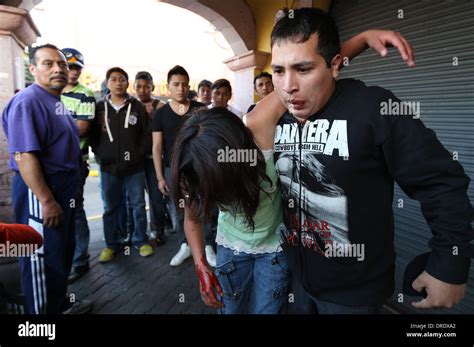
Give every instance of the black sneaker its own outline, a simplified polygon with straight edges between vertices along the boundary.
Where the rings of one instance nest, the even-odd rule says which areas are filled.
[[[90,267],[88,262],[86,265],[74,267],[70,274],[69,275],[68,280],[68,284],[72,284],[73,283],[83,276],[83,275],[89,271]]]
[[[164,230],[162,230],[157,232],[156,243],[157,246],[161,246],[165,244],[166,243],[168,239]]]
[[[131,236],[131,235],[129,232],[125,237],[121,238],[119,242],[121,247],[123,248],[128,246],[130,247],[132,243]]]

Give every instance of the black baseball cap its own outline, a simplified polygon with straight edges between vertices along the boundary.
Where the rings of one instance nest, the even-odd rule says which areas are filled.
[[[82,54],[78,50],[71,48],[64,48],[62,50],[66,57],[68,65],[70,66],[75,65],[80,66],[82,69],[84,66],[84,58]]]

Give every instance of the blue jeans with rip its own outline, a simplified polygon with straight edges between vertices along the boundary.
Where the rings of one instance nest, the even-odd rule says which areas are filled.
[[[223,292],[223,296],[218,297],[225,307],[219,310],[221,314],[280,314],[284,305],[286,300],[288,283],[288,268],[286,258],[283,252],[279,252],[259,254],[240,253],[228,248],[218,245],[217,250],[217,263],[215,272]]]

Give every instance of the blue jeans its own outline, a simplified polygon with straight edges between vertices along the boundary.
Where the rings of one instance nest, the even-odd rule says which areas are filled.
[[[170,195],[165,198],[168,204],[168,209],[173,226],[173,228],[177,233],[179,245],[183,243],[187,243],[184,231],[184,208],[180,207],[176,207],[174,202],[173,195],[173,187],[172,185],[173,181],[170,168],[166,167],[165,170],[165,178],[169,191]],[[211,223],[205,223],[203,227],[205,238],[206,245],[212,245],[213,240],[212,225]]]
[[[164,173],[165,175],[165,180],[169,190],[169,195],[165,197],[166,202],[168,206],[168,209],[173,229],[178,235],[179,244],[186,242],[184,231],[184,212],[183,208],[177,207],[175,204],[173,196],[173,180],[170,167],[165,167]]]
[[[219,313],[226,314],[279,314],[284,306],[286,300],[288,281],[288,270],[286,258],[283,252],[256,254],[238,253],[230,249],[218,245],[217,250],[217,263],[215,272],[223,292],[223,296],[218,298],[225,306]]]
[[[73,262],[73,267],[83,266],[88,264],[90,256],[88,252],[90,237],[90,232],[84,208],[84,186],[89,173],[88,165],[86,161],[82,161],[79,173],[78,192],[76,199],[75,222],[75,237],[76,243]]]
[[[158,187],[158,182],[156,176],[153,160],[146,158],[146,167],[145,171],[146,177],[146,187],[149,199],[150,217],[150,230],[163,231],[165,227],[165,205],[164,198]]]
[[[146,236],[147,223],[144,194],[145,188],[145,175],[144,171],[125,176],[116,176],[102,171],[101,182],[102,189],[105,202],[103,218],[104,232],[105,241],[108,248],[116,250],[120,249],[119,226],[119,218],[120,208],[125,198],[122,193],[124,186],[130,201],[130,205],[133,211],[134,229],[132,236],[132,243],[136,248],[148,243]]]
[[[118,216],[118,226],[119,232],[121,237],[125,237],[128,231],[128,219],[127,217],[129,212],[127,207],[126,190],[123,186],[122,191],[121,204],[120,204]],[[107,204],[102,187],[102,172],[100,169],[99,172],[100,182],[99,187],[101,191],[101,196],[103,203],[104,211],[108,210]],[[130,212],[130,216],[133,216],[133,212],[134,211]]]
[[[123,187],[121,195],[121,203],[119,209],[119,227],[120,237],[125,238],[127,235],[132,233],[134,229],[133,218],[133,211],[130,205],[126,189],[127,188]]]

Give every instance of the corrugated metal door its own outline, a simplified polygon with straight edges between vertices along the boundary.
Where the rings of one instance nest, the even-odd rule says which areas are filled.
[[[421,117],[426,126],[434,130],[442,143],[454,156],[457,152],[458,159],[471,179],[474,177],[474,1],[401,1],[381,0],[373,1],[333,0],[330,11],[338,23],[342,42],[357,33],[370,28],[382,28],[400,31],[414,46],[417,66],[414,70],[407,68],[396,51],[391,49],[388,57],[382,59],[372,51],[364,53],[342,70],[341,78],[348,77],[360,79],[368,85],[377,85],[392,90],[402,101],[420,101]],[[402,275],[406,265],[414,256],[429,250],[427,245],[431,233],[420,211],[419,203],[409,198],[396,186],[394,202],[396,225],[395,239],[397,256],[396,290],[391,302],[397,303],[397,294],[401,292]],[[463,302],[450,310],[443,310],[443,313],[474,313],[474,266],[471,266],[468,292]],[[468,193],[472,204],[474,200],[474,182],[471,182]],[[401,308],[411,309],[407,299]],[[403,208],[398,207],[399,198],[403,200]]]

